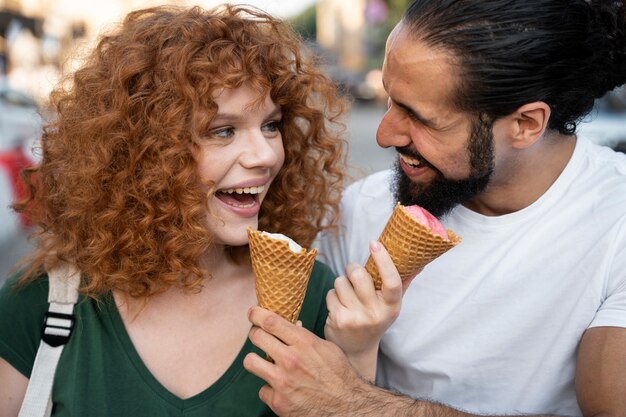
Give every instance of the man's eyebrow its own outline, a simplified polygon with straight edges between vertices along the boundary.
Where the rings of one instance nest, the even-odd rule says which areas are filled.
[[[414,110],[409,106],[391,99],[392,102],[403,110],[411,118],[419,122],[427,127],[433,128],[437,127],[434,121],[431,120],[424,117],[418,112]]]
[[[399,107],[411,118],[415,120],[428,127],[436,128],[435,122],[431,120],[426,118],[416,111],[409,106],[395,100],[390,97],[390,99],[395,105]],[[382,82],[384,90],[388,92],[386,84],[383,78]]]

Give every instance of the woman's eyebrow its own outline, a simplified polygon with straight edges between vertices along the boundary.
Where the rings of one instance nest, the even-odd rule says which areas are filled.
[[[217,113],[212,122],[215,123],[219,122],[220,123],[231,123],[239,121],[244,118],[245,118],[245,116],[241,114],[229,113]]]
[[[282,110],[281,108],[277,106],[266,116],[266,119],[276,118],[278,117],[282,117]]]
[[[247,114],[233,113],[220,113],[218,112],[214,118],[211,124],[218,123],[235,123],[240,121],[244,119],[249,116]],[[266,119],[275,118],[282,116],[282,111],[280,107],[276,106],[268,115],[263,118]]]

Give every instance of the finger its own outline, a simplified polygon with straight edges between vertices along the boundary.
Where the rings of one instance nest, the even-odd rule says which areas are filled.
[[[253,352],[249,352],[244,358],[243,363],[244,368],[249,372],[264,380],[270,384],[274,382],[275,369],[276,365],[262,358],[257,354]]]
[[[388,304],[394,304],[401,301],[403,293],[402,281],[396,267],[384,246],[376,241],[370,241],[370,252],[372,257],[381,277],[382,285],[381,291],[383,300]]]
[[[335,279],[334,284],[334,289],[339,302],[348,308],[356,306],[360,304],[360,302],[355,292],[350,280],[344,276],[340,276]]]
[[[336,327],[335,323],[332,322],[329,315],[326,321],[324,328],[324,335],[325,339],[334,343],[338,343],[338,339],[339,340],[336,336],[336,332],[335,331]]]
[[[334,327],[337,327],[337,317],[341,315],[346,308],[340,301],[337,296],[335,290],[330,290],[326,296],[326,302],[329,314],[328,315],[326,323]]]
[[[266,332],[274,336],[282,341],[286,344],[290,345],[294,343],[299,339],[297,334],[300,329],[296,326],[277,314],[261,307],[255,306],[248,311],[248,318],[251,323],[256,326],[263,329]]]
[[[297,320],[296,322],[296,326],[299,327],[303,327],[303,324],[301,320]]]
[[[272,387],[269,385],[264,385],[259,391],[259,397],[261,401],[268,405],[271,409],[271,404],[273,404],[274,391]]]
[[[341,304],[338,298],[334,289],[332,289],[327,292],[326,297],[326,303],[328,311],[327,321],[334,321],[334,316],[338,309]]]
[[[372,278],[363,267],[357,264],[351,264],[345,269],[348,274],[348,278],[353,288],[354,292],[360,303],[366,306],[372,306],[372,304],[376,302],[377,298],[376,292]]]
[[[249,338],[252,343],[271,357],[274,358],[282,357],[287,347],[281,340],[262,329],[258,327],[253,327],[249,333]]]

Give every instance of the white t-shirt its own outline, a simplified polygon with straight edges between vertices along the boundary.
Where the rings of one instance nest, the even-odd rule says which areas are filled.
[[[400,316],[385,334],[381,343],[377,383],[412,397],[441,403],[476,414],[554,414],[580,416],[574,385],[576,350],[583,333],[588,327],[603,326],[626,327],[626,156],[579,139],[573,156],[561,175],[545,194],[530,206],[515,213],[494,217],[483,216],[462,206],[456,207],[442,222],[463,238],[460,244],[427,266],[413,282],[404,297]],[[368,255],[368,241],[378,237],[394,206],[389,188],[389,171],[370,176],[348,188],[342,204],[342,229],[339,236],[321,236],[316,245],[323,260],[341,275],[348,261],[364,263]]]

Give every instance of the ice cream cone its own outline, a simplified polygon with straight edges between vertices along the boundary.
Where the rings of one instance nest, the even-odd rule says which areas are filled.
[[[432,233],[430,229],[417,221],[398,203],[379,238],[379,242],[383,244],[390,255],[402,279],[411,278],[421,270],[424,266],[450,249],[460,242],[461,238],[451,231],[447,230],[448,238],[447,240],[440,236]],[[373,278],[376,289],[381,289],[382,281],[371,255],[367,261],[365,268]]]
[[[309,278],[312,270],[317,252],[316,248],[308,252],[302,248],[299,253],[293,252],[286,241],[275,239],[260,232],[248,228],[248,234],[252,267],[255,280],[255,286],[259,305],[276,313],[293,323],[297,321],[305,295]]]

